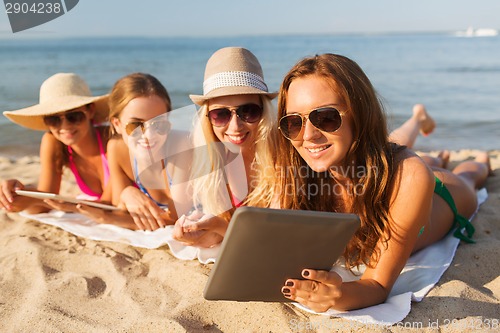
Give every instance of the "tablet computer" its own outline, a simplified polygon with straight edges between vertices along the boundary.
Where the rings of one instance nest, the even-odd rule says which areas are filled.
[[[289,210],[249,207],[239,207],[234,213],[222,243],[218,257],[212,269],[204,291],[204,297],[208,300],[255,301],[274,302],[292,302],[281,294],[282,287],[288,278],[301,278],[301,271],[306,268],[325,270],[330,270],[361,223],[357,215],[314,211]]]
[[[53,193],[39,192],[33,191],[19,190],[15,190],[16,194],[29,197],[40,199],[47,199],[61,201],[74,204],[82,204],[106,210],[119,210],[119,208],[115,206],[100,203],[86,200],[82,200],[75,198],[71,197],[63,196]]]

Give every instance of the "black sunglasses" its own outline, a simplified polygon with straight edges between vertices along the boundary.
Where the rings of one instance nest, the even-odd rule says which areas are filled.
[[[336,109],[332,107],[322,107],[311,111],[308,115],[294,114],[289,114],[282,117],[279,121],[279,128],[283,136],[290,140],[295,140],[301,132],[303,127],[308,119],[318,130],[329,132],[335,132],[342,126],[342,114]]]
[[[233,108],[227,108],[229,107],[213,109],[209,111],[207,115],[210,120],[211,124],[216,127],[223,127],[227,125],[230,121],[232,117],[234,111],[238,117],[244,121],[248,123],[254,123],[260,120],[262,116],[263,112],[263,108],[259,105],[251,103],[250,104],[246,104]]]
[[[128,135],[137,135],[141,132],[138,131],[134,133],[135,130],[140,127],[142,132],[145,133],[148,129],[154,132],[159,135],[166,135],[169,131],[171,126],[169,121],[165,119],[160,119],[158,120],[140,121],[136,121],[130,122],[125,125],[125,130]]]
[[[86,119],[86,113],[83,111],[71,111],[73,112],[68,112],[63,114],[46,116],[43,118],[45,125],[46,125],[50,127],[57,127],[61,126],[63,120],[62,118],[64,117],[68,123],[73,124],[78,124],[80,123]]]

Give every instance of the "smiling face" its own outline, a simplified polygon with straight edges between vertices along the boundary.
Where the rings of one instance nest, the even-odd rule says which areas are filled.
[[[49,130],[55,138],[67,146],[71,146],[77,144],[91,132],[92,125],[90,121],[93,117],[95,111],[92,104],[87,106],[84,106],[51,116],[55,118],[58,117],[58,122],[54,122],[54,124],[48,125]],[[73,117],[74,113],[78,113],[83,112],[85,116],[82,120],[80,117]]]
[[[224,126],[220,127],[212,126],[213,131],[216,137],[222,142],[229,142],[238,146],[241,148],[242,153],[253,151],[257,137],[260,120],[252,123],[245,122],[233,112],[230,121]],[[255,104],[261,106],[262,104],[259,95],[235,95],[231,96],[226,96],[210,99],[208,106],[208,112],[215,109],[226,108],[234,110],[239,106],[247,104]]]
[[[332,85],[322,77],[314,75],[303,76],[292,81],[287,92],[286,109],[286,114],[298,113],[303,116],[307,116],[312,110],[322,107],[331,106],[337,109],[343,114],[341,127],[336,131],[331,133],[318,130],[308,119],[300,134],[291,142],[299,154],[314,171],[321,172],[341,166],[353,142],[352,121],[350,114],[346,108],[345,104],[341,97],[332,89]]]
[[[131,100],[123,109],[118,118],[112,118],[112,122],[117,133],[121,134],[123,139],[130,149],[137,157],[143,156],[151,156],[156,153],[161,149],[167,138],[168,130],[162,130],[170,125],[166,120],[167,108],[165,101],[156,95],[145,97],[138,97]],[[134,131],[130,133],[131,124],[138,126]],[[141,126],[139,126],[144,121],[144,133],[141,129]]]

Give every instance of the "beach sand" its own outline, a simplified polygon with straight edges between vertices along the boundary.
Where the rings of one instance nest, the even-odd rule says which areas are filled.
[[[345,320],[308,314],[289,304],[249,302],[211,302],[205,300],[201,295],[212,265],[203,265],[196,261],[181,261],[173,257],[167,247],[154,250],[148,250],[117,243],[93,241],[75,236],[58,228],[22,218],[17,214],[0,212],[0,332],[272,332],[403,332],[414,331],[435,332],[439,324],[440,332],[487,331],[488,326],[500,331],[500,266],[498,265],[500,252],[500,151],[491,151],[492,166],[497,176],[488,178],[486,186],[490,197],[481,207],[474,221],[476,244],[460,244],[451,266],[421,303],[412,303],[412,309],[401,325],[423,328],[410,329],[396,326],[386,327],[366,326]],[[0,179],[15,177],[26,183],[35,183],[38,177],[39,157],[25,157],[14,160],[0,157]],[[451,164],[473,157],[478,151],[463,150],[452,152]],[[62,194],[75,194],[75,186],[71,176],[66,172]]]

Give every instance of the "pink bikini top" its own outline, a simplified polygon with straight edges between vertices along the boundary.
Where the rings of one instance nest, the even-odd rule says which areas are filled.
[[[78,198],[83,198],[89,200],[100,200],[101,194],[96,193],[91,189],[87,185],[80,176],[74,162],[72,149],[69,145],[67,147],[69,155],[69,166],[71,170],[74,175],[78,186],[84,195],[84,197],[80,196]],[[109,179],[110,174],[109,171],[108,163],[102,141],[98,130],[95,130],[96,135],[99,147],[102,165],[104,172],[104,185],[106,185]]]

